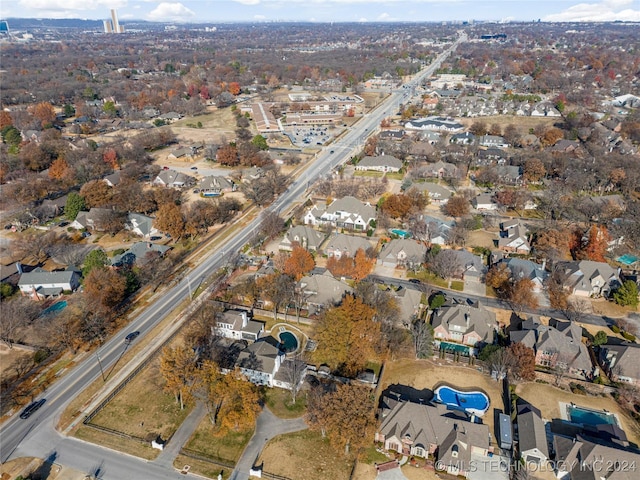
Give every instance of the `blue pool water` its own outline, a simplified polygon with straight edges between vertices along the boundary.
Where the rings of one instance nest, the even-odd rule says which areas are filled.
[[[288,331],[281,331],[279,335],[279,340],[283,347],[283,348],[287,353],[295,351],[298,347],[298,343],[297,339],[295,335]]]
[[[67,302],[65,299],[54,304],[42,311],[41,316],[51,315],[55,315],[57,314],[65,308],[67,307]]]
[[[624,264],[625,265],[631,265],[637,262],[639,258],[635,256],[630,254],[626,254],[621,256],[616,259],[619,262]]]
[[[592,426],[605,424],[618,425],[615,415],[611,413],[598,410],[594,410],[582,407],[569,405],[571,406],[567,406],[567,411],[570,421],[573,423]]]
[[[391,229],[390,232],[402,238],[409,238],[411,237],[411,233],[400,229]]]
[[[440,349],[449,352],[457,352],[465,355],[469,355],[469,351],[471,347],[459,344],[452,343],[440,341]]]
[[[480,416],[484,415],[488,409],[490,404],[489,398],[484,393],[477,391],[467,392],[463,392],[447,386],[441,386],[435,390],[435,400],[445,404],[451,408],[455,409],[462,410],[468,413]]]

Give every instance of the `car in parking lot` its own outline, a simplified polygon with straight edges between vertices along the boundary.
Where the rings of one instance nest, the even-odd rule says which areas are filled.
[[[46,401],[46,399],[40,399],[40,400],[33,402],[26,407],[20,415],[21,420],[22,419],[26,419],[28,418],[43,405]]]
[[[125,338],[126,343],[130,343],[136,339],[140,334],[140,332],[138,331],[132,331],[134,332],[130,332]]]

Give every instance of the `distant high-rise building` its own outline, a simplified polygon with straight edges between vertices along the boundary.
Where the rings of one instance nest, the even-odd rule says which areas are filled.
[[[118,18],[116,9],[111,9],[111,19],[103,20],[104,33],[124,33],[124,26],[120,26]]]

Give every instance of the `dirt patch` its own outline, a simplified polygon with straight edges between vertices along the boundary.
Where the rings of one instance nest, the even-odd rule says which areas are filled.
[[[480,118],[457,118],[457,120],[467,128],[477,121],[481,121],[488,127],[494,124],[498,124],[502,128],[503,128],[510,124],[514,125],[520,134],[528,134],[530,129],[542,125],[549,127],[553,126],[553,124],[562,120],[560,118],[546,117],[532,117],[505,115],[498,115],[496,116],[488,116]]]
[[[615,401],[614,399],[608,396],[602,397],[576,395],[569,392],[550,385],[531,382],[517,385],[516,392],[520,397],[529,402],[541,411],[542,417],[549,420],[556,418],[561,418],[559,402],[571,403],[572,402],[577,405],[595,409],[605,409],[618,415],[622,427],[631,442],[640,444],[640,428],[637,423],[627,415]]]
[[[472,368],[441,364],[436,364],[427,360],[401,360],[386,363],[381,384],[380,392],[392,384],[406,385],[419,390],[424,389],[433,389],[437,384],[444,382],[453,386],[466,389],[473,388],[481,388],[490,398],[490,409],[482,419],[484,424],[488,425],[490,432],[494,432],[493,410],[498,409],[504,411],[504,404],[502,394],[501,384],[492,380],[487,376]]]
[[[496,248],[494,242],[498,237],[497,234],[484,230],[477,230],[469,232],[467,244],[471,246],[475,246],[487,248],[492,250]]]
[[[32,357],[34,352],[31,350],[25,349],[19,346],[15,345],[11,349],[5,344],[0,344],[0,380],[4,380],[10,376],[15,375],[16,371],[12,371],[15,364],[22,361],[26,361],[28,358]]]

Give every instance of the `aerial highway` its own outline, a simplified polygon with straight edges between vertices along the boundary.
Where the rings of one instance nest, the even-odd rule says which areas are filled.
[[[113,336],[94,353],[89,355],[46,390],[38,399],[47,398],[42,407],[27,419],[21,419],[16,413],[3,424],[0,430],[0,463],[21,456],[30,456],[53,459],[57,464],[65,465],[85,472],[100,472],[99,478],[119,480],[127,478],[143,479],[185,478],[173,469],[62,435],[55,428],[57,419],[66,406],[82,391],[93,382],[107,374],[130,346],[125,337],[132,332],[141,332],[135,341],[138,342],[176,306],[190,297],[192,286],[202,282],[228,263],[231,254],[239,251],[259,231],[260,217],[257,216],[197,265],[175,285],[167,288],[161,295],[156,295],[153,302],[133,317],[128,327]],[[399,104],[407,101],[409,92],[435,71],[446,57],[462,42],[466,41],[466,35],[462,32],[460,37],[430,65],[417,74],[404,88],[394,89],[388,97],[330,146],[325,147],[289,187],[268,209],[283,213],[299,198],[304,198],[306,189],[320,178],[331,173],[335,168],[357,153],[368,136],[374,133],[383,118],[390,115]]]

